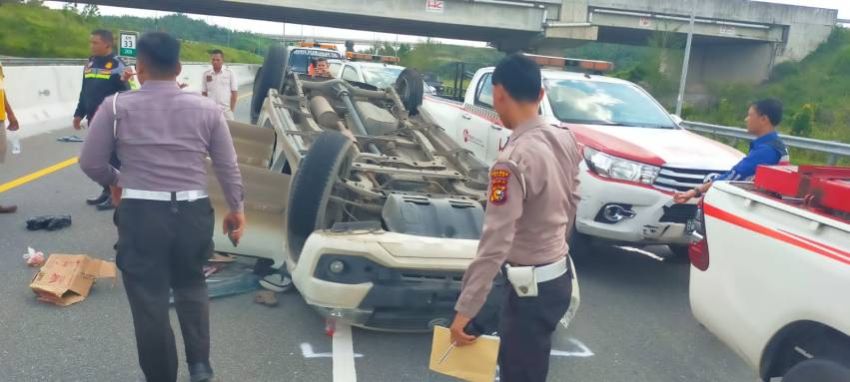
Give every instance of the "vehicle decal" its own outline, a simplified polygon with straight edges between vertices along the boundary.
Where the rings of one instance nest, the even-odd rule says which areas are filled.
[[[704,211],[705,215],[709,216],[757,233],[818,254],[850,266],[850,254],[825,245],[804,237],[758,224],[706,203],[704,206]]]

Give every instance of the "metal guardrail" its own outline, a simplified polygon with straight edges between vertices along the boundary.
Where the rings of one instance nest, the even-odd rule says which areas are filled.
[[[850,157],[850,144],[799,137],[782,134],[781,137],[786,145],[790,147],[827,154],[827,164],[834,165],[837,161],[839,157]],[[690,121],[684,121],[680,125],[689,130],[729,138],[751,141],[755,138],[746,132],[746,130],[738,128]]]

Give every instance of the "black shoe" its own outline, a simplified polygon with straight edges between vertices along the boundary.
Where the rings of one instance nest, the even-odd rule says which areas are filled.
[[[198,363],[189,365],[190,380],[192,382],[212,382],[214,375],[213,371],[209,363]]]
[[[53,216],[52,218],[45,228],[48,231],[53,231],[71,226],[72,220],[70,215],[59,215],[57,216]]]
[[[86,203],[89,205],[99,205],[103,203],[110,197],[110,193],[108,191],[104,190],[99,196],[91,198],[86,199]]]
[[[101,203],[96,205],[96,209],[100,211],[102,211],[113,210],[115,207],[112,202],[111,196],[107,196],[107,198]]]
[[[31,218],[26,221],[27,226],[27,230],[33,231],[38,230],[45,229],[50,223],[53,217],[51,216],[40,216],[38,217]]]

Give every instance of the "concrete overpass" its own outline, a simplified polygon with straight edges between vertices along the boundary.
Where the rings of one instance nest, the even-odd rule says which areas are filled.
[[[80,2],[117,6],[205,14],[402,34],[485,41],[505,51],[530,50],[546,54],[558,54],[566,47],[592,41],[634,44],[645,44],[654,31],[685,33],[692,8],[697,16],[693,53],[691,82],[732,81],[757,82],[766,79],[773,65],[788,60],[801,60],[826,39],[837,21],[837,10],[832,10],[740,0],[362,0],[147,0],[92,0]]]

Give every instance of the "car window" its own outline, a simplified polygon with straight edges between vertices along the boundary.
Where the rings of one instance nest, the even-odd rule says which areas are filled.
[[[553,111],[556,117],[563,122],[589,124],[660,128],[676,128],[668,113],[648,95],[633,84],[578,80],[550,80],[545,83],[546,92]]]
[[[329,64],[329,70],[332,76],[336,77],[334,78],[339,78],[340,71],[342,67],[342,64],[337,62],[333,62]]]
[[[374,86],[380,89],[385,89],[394,85],[396,80],[403,70],[402,68],[390,67],[386,66],[382,67],[378,66],[364,66],[362,68],[364,80],[367,84]]]
[[[342,79],[349,81],[359,82],[360,80],[359,76],[354,68],[350,66],[346,66],[343,70]]]
[[[476,90],[475,104],[479,106],[483,106],[491,108],[493,107],[493,93],[492,74],[488,73],[483,75],[479,83],[477,91]]]

